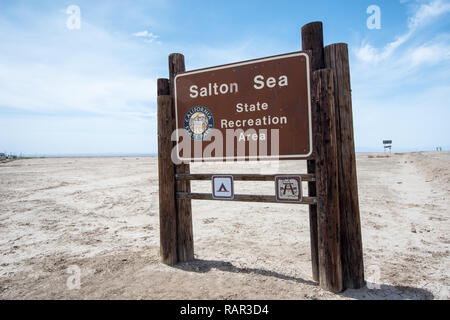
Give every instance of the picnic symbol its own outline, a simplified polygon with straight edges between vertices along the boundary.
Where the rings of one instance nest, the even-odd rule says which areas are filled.
[[[281,187],[281,188],[283,192],[283,195],[287,195],[286,194],[287,189],[289,189],[292,194],[293,195],[297,195],[297,188],[293,186],[293,183],[289,181],[284,181],[283,184],[285,186]]]
[[[275,177],[276,201],[279,202],[302,202],[301,177],[302,176],[296,175],[289,176],[285,175],[283,176],[279,176]]]

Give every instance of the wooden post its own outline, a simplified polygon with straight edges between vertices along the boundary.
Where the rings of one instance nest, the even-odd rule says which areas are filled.
[[[343,275],[344,287],[356,289],[365,286],[360,216],[358,194],[355,150],[353,126],[350,72],[348,50],[347,44],[343,43],[329,45],[325,49],[325,65],[333,71],[336,114],[336,123],[339,169],[339,197],[340,211],[341,245]]]
[[[334,292],[339,292],[343,289],[340,244],[339,210],[338,170],[336,128],[333,75],[331,69],[324,69],[313,72],[313,81],[314,85],[313,94],[313,111],[317,116],[317,125],[315,129],[314,140],[314,146],[316,154],[317,206],[318,242],[319,262],[319,272],[320,286],[324,289]]]
[[[169,79],[161,78],[157,80],[157,96],[168,95],[170,95],[170,86]]]
[[[310,52],[311,58],[311,70],[314,71],[324,68],[323,28],[321,22],[312,22],[302,27],[301,31],[302,45],[302,49]],[[310,205],[309,208],[310,234],[312,270],[313,278],[315,281],[319,282],[319,270],[318,247],[317,220],[317,205]],[[316,196],[316,182],[308,182],[308,194],[311,198]],[[307,160],[307,171],[310,175],[315,173],[315,160]],[[313,132],[316,125],[316,119],[313,118]],[[311,87],[314,88],[314,82]]]
[[[175,196],[175,175],[174,166],[171,157],[171,153],[173,144],[171,138],[173,122],[172,103],[172,98],[168,93],[169,83],[168,79],[158,79],[158,111],[158,161],[159,183],[160,243],[160,251],[162,262],[169,265],[176,264],[178,260],[177,255],[177,224]]]
[[[177,213],[177,234],[178,260],[181,262],[189,261],[194,259],[193,231],[192,218],[191,199],[176,199]],[[172,97],[174,100],[174,79],[177,74],[185,71],[184,55],[177,53],[173,53],[169,55],[169,70],[170,88]],[[175,192],[191,192],[190,181],[176,181],[175,186]],[[175,170],[176,174],[186,174],[190,173],[190,168],[189,163],[183,163],[175,166]],[[172,128],[176,129],[176,124],[174,120]],[[173,105],[173,115],[174,113],[174,103]]]
[[[323,37],[323,27],[322,22],[311,22],[311,23],[304,25],[301,30],[302,44],[302,50],[312,50],[312,57],[311,66],[313,71],[319,70],[325,68]]]

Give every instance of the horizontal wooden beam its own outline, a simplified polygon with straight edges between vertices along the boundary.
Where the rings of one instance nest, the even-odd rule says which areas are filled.
[[[234,181],[275,181],[275,177],[279,175],[269,175],[247,174],[232,174]],[[213,175],[221,175],[219,174],[176,174],[174,178],[178,181],[189,180],[211,180]],[[302,181],[309,181],[307,182],[315,181],[315,174],[279,174],[282,175],[300,175]]]
[[[277,202],[275,196],[269,195],[245,195],[235,194],[233,201],[252,202],[275,203],[289,203],[287,202]],[[177,192],[176,196],[179,199],[205,200],[217,200],[212,198],[212,194],[206,193],[195,193]],[[312,205],[316,204],[316,197],[303,197],[302,202],[296,204],[303,204]]]

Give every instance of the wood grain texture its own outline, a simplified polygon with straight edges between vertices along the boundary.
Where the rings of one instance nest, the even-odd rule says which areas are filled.
[[[302,50],[307,51],[311,57],[311,71],[315,71],[324,68],[323,29],[322,22],[313,22],[303,26],[301,30],[302,46]],[[309,208],[310,234],[311,244],[311,253],[312,271],[313,279],[318,282],[319,280],[319,273],[318,244],[317,221],[317,206],[312,204]],[[308,182],[308,195],[313,198],[317,195],[315,182]],[[315,169],[316,165],[315,160],[307,160],[307,170],[308,174],[315,174]],[[318,124],[316,116],[313,111],[312,118],[312,132],[314,133]],[[314,88],[314,83],[312,79],[311,90]],[[316,143],[313,136],[313,144]],[[315,150],[313,154],[316,158]]]
[[[178,260],[182,262],[194,260],[193,228],[192,223],[192,211],[190,199],[176,199],[177,207],[177,232],[178,254]],[[175,98],[173,94],[174,81],[175,77],[178,73],[185,72],[185,68],[184,55],[177,53],[169,54],[169,77],[171,94],[173,99]],[[186,180],[187,181],[176,181],[175,186],[176,192],[190,192],[190,181]],[[186,174],[190,173],[190,168],[189,163],[183,163],[175,166],[175,172],[178,174]],[[175,129],[176,127],[175,119],[174,119],[172,128]]]
[[[159,78],[157,81],[157,96],[166,95],[170,95],[170,84],[169,79],[163,78]]]
[[[325,49],[325,61],[327,68],[331,69],[333,73],[336,114],[336,131],[338,150],[338,159],[340,219],[342,263],[343,267],[344,287],[356,289],[365,286],[364,275],[363,254],[358,191],[353,124],[351,89],[350,72],[348,52],[347,44],[343,43],[329,45]]]
[[[286,203],[288,202],[277,202],[275,196],[267,195],[252,195],[234,194],[234,200],[219,200],[213,199],[212,194],[206,193],[196,193],[178,192],[176,196],[178,200],[179,199],[186,199],[203,200],[226,201],[234,201],[251,202],[274,203]],[[312,204],[316,202],[316,198],[308,197],[303,197],[302,202],[297,204]]]
[[[275,177],[279,175],[270,175],[248,174],[232,174],[234,181],[275,181]],[[176,180],[203,180],[203,181],[207,180],[211,180],[213,176],[219,174],[176,174],[175,176]],[[315,176],[310,174],[281,174],[284,175],[297,175],[301,177],[302,181],[315,181]]]
[[[315,84],[313,95],[313,112],[317,115],[319,124],[316,128],[314,138],[317,157],[316,162],[317,211],[318,241],[319,263],[319,283],[322,288],[334,292],[339,292],[343,289],[340,240],[339,200],[338,177],[337,142],[336,136],[333,74],[331,70],[327,69],[324,69],[313,72],[313,81]]]
[[[302,46],[302,50],[311,50],[312,52],[311,68],[314,71],[325,68],[324,55],[323,28],[322,22],[312,22],[303,26],[301,30]]]
[[[318,241],[318,236],[317,213],[317,204],[309,205],[309,213],[310,235],[311,261],[312,269],[312,274],[313,280],[319,282],[320,278],[319,269]],[[308,182],[308,195],[311,197],[317,197],[316,182],[316,178],[313,182]],[[307,160],[307,173],[315,176],[315,168],[316,164],[314,160]]]
[[[160,230],[160,251],[162,262],[170,265],[178,263],[177,248],[177,223],[176,208],[175,185],[175,173],[173,163],[171,159],[172,142],[171,139],[173,115],[172,112],[172,97],[168,95],[158,96],[157,105],[158,103],[158,164],[159,186],[159,208]]]

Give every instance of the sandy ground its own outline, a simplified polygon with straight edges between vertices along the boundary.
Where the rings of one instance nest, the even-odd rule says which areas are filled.
[[[307,206],[301,205],[193,201],[195,251],[196,261],[171,267],[159,263],[159,236],[157,158],[57,158],[20,160],[0,165],[0,299],[313,299],[449,299],[449,264],[450,152],[395,154],[386,158],[381,154],[359,154],[357,158],[365,266],[368,287],[360,290],[349,290],[337,295],[324,291],[312,281]],[[293,173],[306,173],[305,162],[281,162],[280,169],[271,163],[238,165],[194,165],[191,172],[204,173],[272,172]],[[273,194],[273,183],[249,182],[236,182],[236,193],[252,193]],[[193,191],[210,192],[209,182],[193,183]]]

